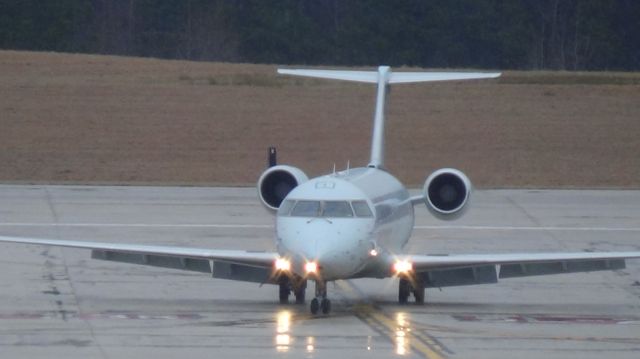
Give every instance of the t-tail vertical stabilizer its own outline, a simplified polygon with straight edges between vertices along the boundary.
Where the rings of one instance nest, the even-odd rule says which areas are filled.
[[[377,83],[377,92],[371,148],[371,157],[368,167],[381,168],[384,166],[384,137],[385,109],[387,86],[391,84],[444,81],[477,79],[498,78],[502,73],[455,72],[401,72],[393,73],[389,66],[380,66],[377,71],[361,71],[327,70],[289,69],[278,69],[279,74],[348,81],[370,83]]]

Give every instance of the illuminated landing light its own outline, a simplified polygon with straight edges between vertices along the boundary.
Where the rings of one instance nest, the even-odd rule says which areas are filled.
[[[276,270],[283,271],[289,271],[291,267],[291,263],[287,260],[283,258],[278,258],[275,262],[275,266]]]
[[[371,249],[369,253],[371,257],[372,256],[374,257],[378,255],[378,251],[375,249]]]
[[[398,274],[405,274],[413,270],[413,266],[412,263],[406,260],[401,260],[403,261],[396,261],[393,266],[394,271]]]
[[[305,270],[307,273],[308,274],[313,274],[317,273],[318,267],[317,263],[315,262],[307,262],[305,265]]]

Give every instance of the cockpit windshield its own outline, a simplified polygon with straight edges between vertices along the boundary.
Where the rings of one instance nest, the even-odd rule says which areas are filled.
[[[353,217],[353,212],[349,204],[349,202],[345,201],[327,201],[323,203],[322,217],[330,217],[334,218],[341,217]]]
[[[303,217],[347,218],[356,217],[373,217],[373,214],[367,202],[362,200],[358,201],[331,201],[297,200],[285,200],[278,210],[278,215],[282,216]]]
[[[320,205],[320,201],[310,201],[304,200],[302,201],[298,201],[291,212],[291,216],[302,217],[315,217],[319,216],[321,207]]]
[[[372,211],[371,210],[366,201],[354,201],[351,203],[355,213],[357,217],[372,217],[373,215]]]

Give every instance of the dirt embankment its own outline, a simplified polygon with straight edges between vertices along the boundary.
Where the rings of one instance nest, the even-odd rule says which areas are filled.
[[[367,164],[375,90],[372,86],[275,76],[276,66],[187,62],[102,56],[0,51],[0,182],[204,184],[253,184],[266,165],[266,148],[277,145],[281,161],[297,166],[314,176],[331,170],[335,162],[338,168]],[[448,165],[465,171],[477,187],[640,187],[640,74],[594,73],[508,72],[499,80],[450,83],[405,85],[394,87],[389,99],[387,131],[387,167],[403,181],[413,186],[420,185],[431,170]]]

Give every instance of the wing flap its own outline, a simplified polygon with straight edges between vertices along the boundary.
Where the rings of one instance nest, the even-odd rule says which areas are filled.
[[[432,270],[419,273],[417,275],[424,285],[425,288],[430,288],[434,287],[439,288],[444,287],[483,284],[492,284],[498,282],[497,270],[495,265],[485,265],[483,266],[475,266],[450,269]]]
[[[274,274],[273,270],[269,268],[252,266],[221,261],[214,261],[213,266],[213,277],[215,278],[250,282],[261,283],[261,284],[268,283],[272,284],[276,283],[277,278]]]
[[[413,263],[414,269],[418,272],[436,269],[451,268],[485,265],[508,265],[512,264],[517,265],[539,263],[554,263],[572,261],[576,262],[572,264],[576,270],[580,268],[579,261],[604,261],[608,260],[640,258],[640,252],[575,252],[564,253],[560,252],[558,253],[525,253],[503,254],[480,254],[458,255],[410,255],[405,258]]]
[[[626,264],[624,259],[602,260],[583,260],[565,261],[545,263],[511,264],[501,266],[499,277],[500,279],[533,276],[569,273],[587,272],[609,270],[618,270],[626,268]]]
[[[205,273],[211,273],[212,271],[210,260],[206,259],[197,259],[182,257],[151,255],[111,251],[96,250],[92,250],[92,259],[104,260],[123,263],[144,265],[158,267],[183,270]]]

